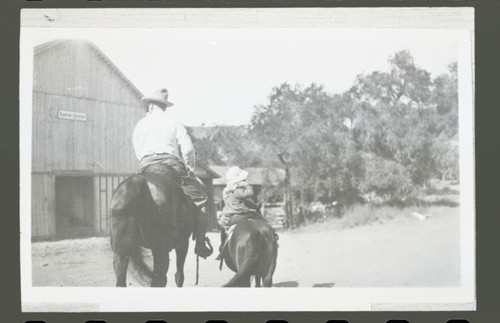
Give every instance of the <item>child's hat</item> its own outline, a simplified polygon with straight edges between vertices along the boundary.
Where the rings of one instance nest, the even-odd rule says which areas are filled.
[[[232,166],[226,173],[226,181],[227,185],[237,183],[244,180],[248,177],[248,172],[241,169],[237,166]]]

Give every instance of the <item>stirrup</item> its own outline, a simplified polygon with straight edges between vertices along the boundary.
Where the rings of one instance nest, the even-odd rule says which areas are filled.
[[[213,251],[205,246],[202,246],[205,248],[201,249],[203,247],[197,246],[199,247],[195,247],[195,253],[196,255],[205,259],[210,256],[212,255]]]
[[[217,261],[223,260],[222,259],[222,252],[220,252],[215,259]]]
[[[210,239],[207,237],[205,237],[204,242],[206,242],[206,245],[205,243],[198,245],[198,243],[195,247],[195,254],[205,259],[211,255],[213,254],[213,248],[211,244]],[[203,252],[206,252],[206,255],[202,254],[201,255],[197,253],[200,251],[199,248],[203,248],[204,249]]]

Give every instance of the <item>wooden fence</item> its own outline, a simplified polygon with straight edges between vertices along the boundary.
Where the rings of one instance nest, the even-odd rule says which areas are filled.
[[[281,229],[285,228],[285,221],[286,217],[285,204],[284,202],[280,202],[276,203],[265,203],[262,208],[262,213],[266,219],[268,219],[272,227],[276,229]]]

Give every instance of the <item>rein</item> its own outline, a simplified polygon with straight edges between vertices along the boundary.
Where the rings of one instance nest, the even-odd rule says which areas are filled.
[[[197,254],[196,259],[196,278],[195,285],[198,285],[199,281],[199,257]],[[208,245],[209,249],[213,252],[213,248],[211,244],[210,239],[207,237],[206,236],[205,241]]]
[[[199,282],[199,257],[197,254],[196,259],[196,278],[195,285],[197,286]]]

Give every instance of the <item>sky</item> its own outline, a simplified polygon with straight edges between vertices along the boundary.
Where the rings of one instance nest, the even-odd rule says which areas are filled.
[[[248,123],[256,105],[266,104],[273,87],[285,82],[307,86],[312,83],[321,84],[328,93],[340,93],[348,89],[354,82],[356,75],[377,70],[388,70],[388,57],[399,50],[409,50],[413,56],[417,65],[431,72],[433,77],[447,71],[447,64],[457,60],[457,39],[449,31],[435,30],[414,30],[314,28],[170,28],[159,29],[151,28],[118,29],[114,28],[94,29],[38,29],[30,34],[35,45],[55,38],[79,38],[92,40],[116,65],[145,96],[164,86],[169,90],[169,98],[175,105],[171,108],[183,123],[189,126],[235,125]]]

